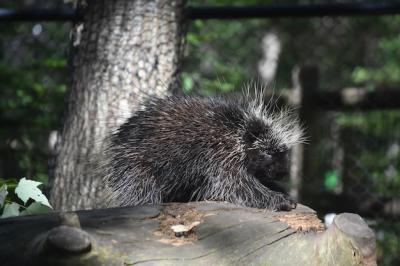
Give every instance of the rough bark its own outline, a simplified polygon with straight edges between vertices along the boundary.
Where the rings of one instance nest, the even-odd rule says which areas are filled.
[[[84,21],[76,25],[73,34],[73,46],[76,51],[73,61],[73,74],[64,126],[57,148],[57,153],[51,186],[50,197],[52,205],[57,209],[68,210],[95,208],[101,195],[101,183],[92,170],[96,166],[94,162],[103,144],[104,137],[124,121],[138,106],[141,100],[152,95],[164,95],[176,85],[179,62],[182,45],[182,27],[183,0],[126,1],[122,0],[97,0],[88,2],[84,9]]]
[[[252,265],[376,265],[376,250],[374,233],[358,215],[346,213],[336,216],[331,227],[325,230],[313,211],[302,205],[289,212],[270,212],[262,210],[235,206],[227,203],[207,202],[197,202],[186,204],[168,204],[160,206],[145,206],[60,213],[27,217],[0,219],[0,237],[4,243],[0,252],[0,260],[5,266],[38,265],[108,265]],[[195,225],[186,235],[177,237],[171,227],[178,224]]]

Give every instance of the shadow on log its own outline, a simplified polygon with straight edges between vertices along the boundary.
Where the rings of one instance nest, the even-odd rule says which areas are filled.
[[[0,237],[2,244],[0,251],[0,260],[2,265],[153,265],[376,265],[374,233],[358,215],[346,213],[336,216],[331,227],[326,230],[318,219],[315,212],[309,208],[301,205],[289,212],[272,212],[256,209],[235,206],[228,203],[206,202],[174,203],[157,206],[145,206],[83,211],[0,219]]]

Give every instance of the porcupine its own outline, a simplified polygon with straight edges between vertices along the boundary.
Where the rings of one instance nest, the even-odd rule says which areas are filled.
[[[171,96],[163,99],[154,98],[144,103],[143,108],[134,114],[109,137],[105,154],[106,158],[102,169],[110,196],[110,206],[130,206],[168,202],[182,202],[202,200],[228,201],[237,205],[275,210],[289,210],[297,205],[287,194],[271,190],[267,183],[288,173],[289,149],[303,140],[302,130],[293,113],[282,109],[276,113],[271,112],[271,108],[265,107],[260,97],[250,100],[232,100],[221,98],[204,98],[193,96]]]

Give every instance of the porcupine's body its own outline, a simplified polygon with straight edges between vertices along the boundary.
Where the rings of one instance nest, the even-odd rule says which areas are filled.
[[[154,99],[148,102],[115,132],[109,139],[109,144],[105,152],[106,160],[103,170],[106,183],[110,191],[111,204],[115,206],[150,204],[175,201],[210,200],[226,201],[245,206],[281,210],[287,210],[295,207],[295,203],[285,194],[273,191],[264,185],[288,172],[288,150],[302,139],[302,133],[297,121],[285,112],[273,115],[256,101],[244,103],[216,98],[207,99],[198,97],[170,97],[165,99]]]

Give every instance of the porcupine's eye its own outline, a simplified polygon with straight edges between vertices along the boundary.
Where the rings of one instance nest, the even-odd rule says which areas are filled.
[[[274,157],[266,152],[265,152],[255,149],[253,149],[248,151],[247,158],[247,166],[248,172],[254,176],[259,179],[263,179],[267,177],[268,173],[270,172],[269,170],[274,162],[273,163]]]
[[[262,134],[265,127],[261,122],[257,120],[252,120],[254,121],[250,121],[246,126],[244,137],[245,142],[249,145],[253,144],[261,135]]]
[[[269,154],[265,152],[260,152],[258,156],[258,162],[261,168],[267,167],[273,163],[273,157],[274,155]]]

